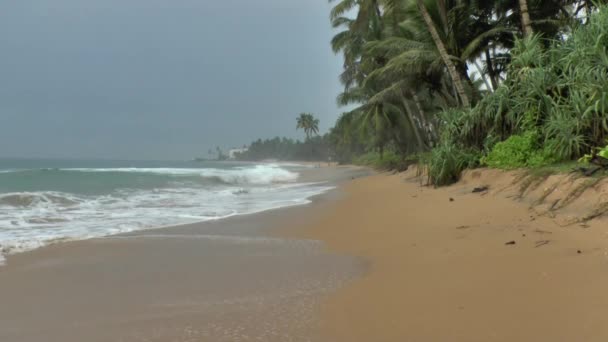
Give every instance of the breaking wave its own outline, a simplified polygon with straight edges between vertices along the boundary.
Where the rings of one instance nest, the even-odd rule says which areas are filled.
[[[332,188],[324,184],[297,183],[298,173],[276,165],[255,165],[227,168],[72,168],[9,170],[0,171],[0,264],[3,255],[32,249],[59,241],[85,239],[165,226],[219,219],[235,215],[248,214],[278,208],[308,203],[310,197],[324,192]]]

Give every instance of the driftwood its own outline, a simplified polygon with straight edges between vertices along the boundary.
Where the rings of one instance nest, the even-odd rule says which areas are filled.
[[[608,170],[608,159],[600,156],[594,153],[591,158],[589,162],[592,166],[588,167],[578,167],[573,170],[573,172],[581,172],[584,176],[589,177],[593,176],[596,173],[601,170]]]
[[[487,186],[480,186],[482,187],[477,187],[472,190],[472,193],[478,193],[485,192],[489,190],[489,187]]]
[[[550,240],[539,240],[541,241],[536,241],[535,246],[535,248],[537,248],[545,245],[550,243]]]

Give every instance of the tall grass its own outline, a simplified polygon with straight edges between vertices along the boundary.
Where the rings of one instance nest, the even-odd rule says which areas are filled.
[[[431,154],[426,154],[421,161],[423,172],[427,174],[429,184],[439,186],[448,185],[458,180],[462,171],[468,168],[476,167],[479,163],[479,155],[476,151],[463,148],[455,144],[443,143],[432,150]]]

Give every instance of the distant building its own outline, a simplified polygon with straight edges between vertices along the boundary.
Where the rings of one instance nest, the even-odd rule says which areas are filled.
[[[248,151],[248,148],[244,147],[246,148],[234,149],[230,149],[228,155],[229,159],[235,159],[237,154],[243,153]]]

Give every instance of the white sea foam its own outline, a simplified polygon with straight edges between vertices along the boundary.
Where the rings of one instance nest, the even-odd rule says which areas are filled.
[[[220,169],[210,168],[206,169],[186,168],[87,168],[75,168],[59,169],[65,171],[90,172],[113,172],[136,173],[148,173],[162,175],[194,176],[199,175],[202,177],[214,177],[231,184],[258,184],[262,185],[266,184],[292,182],[298,179],[298,173],[286,170],[277,164],[266,164],[264,165],[256,165],[252,167],[239,167],[231,169]],[[297,166],[297,164],[292,164],[289,166]]]
[[[236,215],[249,214],[284,207],[309,203],[310,197],[332,189],[327,184],[311,183],[296,183],[298,174],[275,165],[259,165],[226,169],[116,169],[69,169],[69,171],[90,172],[131,172],[175,175],[193,175],[220,179],[223,185],[189,187],[184,185],[149,189],[123,188],[104,194],[78,194],[56,191],[15,192],[0,194],[0,263],[4,262],[2,255],[31,250],[58,241],[87,239],[164,226],[220,219]]]
[[[202,170],[200,174],[204,177],[216,177],[227,183],[234,184],[255,184],[260,185],[276,183],[285,183],[297,180],[298,174],[273,165],[259,165],[252,168],[242,168],[230,170],[210,169]]]

